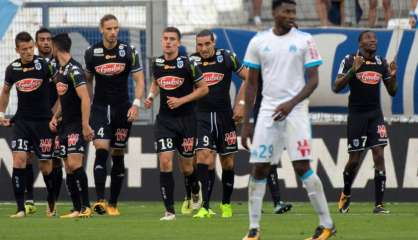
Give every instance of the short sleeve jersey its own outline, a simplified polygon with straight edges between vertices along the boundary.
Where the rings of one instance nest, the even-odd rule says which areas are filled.
[[[102,42],[95,44],[85,51],[85,56],[86,72],[93,74],[95,78],[95,84],[93,104],[106,106],[107,105],[116,106],[123,103],[129,102],[128,84],[129,74],[135,72],[142,71],[138,53],[134,47],[120,41],[117,44],[113,49],[106,49]]]
[[[305,85],[305,69],[319,66],[323,62],[318,51],[315,43],[311,35],[296,29],[292,28],[288,33],[281,36],[276,35],[272,29],[259,33],[251,39],[247,48],[244,60],[244,64],[250,68],[261,69],[263,84],[263,91],[262,89],[263,101],[261,107],[272,111],[280,104],[291,99],[299,93]]]
[[[31,63],[23,64],[20,59],[15,60],[7,67],[5,75],[5,84],[11,87],[15,85],[17,91],[18,103],[17,111],[15,115],[15,119],[34,120],[43,120],[51,118],[50,97],[50,84],[49,86],[50,79],[54,74],[54,68],[43,59],[39,57],[35,56]]]
[[[65,66],[60,67],[56,77],[56,86],[57,92],[60,98],[61,107],[62,111],[62,121],[64,125],[68,124],[73,122],[81,124],[81,100],[76,92],[76,88],[85,84],[86,82],[83,71],[81,68],[79,63],[72,58]]]
[[[235,53],[224,49],[215,49],[215,55],[207,59],[203,59],[198,53],[191,54],[191,58],[198,64],[209,87],[209,94],[197,101],[198,107],[198,111],[210,112],[223,111],[231,111],[230,89],[232,72],[239,72],[243,66],[238,59]]]
[[[388,80],[391,78],[388,68],[388,63],[382,56],[375,56],[371,59],[365,59],[364,63],[356,73],[354,78],[350,80],[348,84],[350,89],[349,102],[349,112],[362,112],[380,109],[380,82]],[[349,54],[341,62],[338,74],[346,74],[352,67],[355,54]]]
[[[185,114],[189,114],[193,112],[195,107],[195,102],[189,102],[175,109],[169,109],[167,102],[169,96],[179,98],[192,93],[195,83],[202,80],[203,76],[198,66],[194,60],[192,60],[185,56],[179,56],[173,60],[165,60],[163,56],[154,59],[152,66],[154,80],[160,88],[160,105],[159,114],[164,115],[179,116]]]

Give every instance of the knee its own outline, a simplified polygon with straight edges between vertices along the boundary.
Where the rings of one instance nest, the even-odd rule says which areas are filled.
[[[209,150],[203,149],[202,150],[198,150],[196,153],[197,159],[197,163],[205,164],[210,165],[212,163],[211,158],[211,152]]]
[[[258,180],[263,179],[267,177],[270,169],[270,165],[267,163],[257,163],[253,165],[252,176],[256,179]]]
[[[16,168],[25,168],[27,163],[27,159],[23,156],[14,156],[13,161],[13,167]]]
[[[44,175],[49,175],[52,171],[53,168],[52,161],[43,161],[39,163],[39,168],[43,176]]]
[[[234,160],[233,156],[229,156],[227,157],[223,159],[222,159],[221,163],[223,171],[224,170],[233,170],[234,168]]]
[[[183,176],[188,176],[192,174],[194,171],[193,160],[185,158],[184,157],[181,161],[181,167],[182,173],[185,175]]]
[[[171,172],[172,170],[172,159],[168,157],[162,156],[160,156],[159,159],[160,165],[159,163],[160,167],[160,171],[163,172]]]

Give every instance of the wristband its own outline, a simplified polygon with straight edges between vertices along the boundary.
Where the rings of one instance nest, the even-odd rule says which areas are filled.
[[[149,98],[153,99],[155,97],[153,93],[151,92],[150,92],[147,98]]]
[[[4,112],[0,112],[0,119],[6,118],[5,117],[5,113]]]
[[[133,102],[132,106],[133,105],[137,107],[140,107],[141,102],[137,97]]]
[[[245,101],[243,100],[241,100],[237,103],[240,105],[244,106],[245,105]]]

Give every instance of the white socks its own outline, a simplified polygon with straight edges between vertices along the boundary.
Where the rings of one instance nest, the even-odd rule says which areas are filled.
[[[255,228],[258,229],[260,228],[260,224],[263,200],[265,194],[266,186],[267,179],[266,178],[259,180],[253,178],[255,177],[250,176],[249,184],[248,189],[248,194],[249,198],[248,205],[249,212],[250,228],[251,229]]]
[[[324,192],[322,183],[317,174],[310,169],[301,177],[301,179],[307,191],[311,204],[319,216],[320,221],[320,225],[324,226],[326,228],[333,228],[333,222],[330,215],[328,206],[326,198]]]

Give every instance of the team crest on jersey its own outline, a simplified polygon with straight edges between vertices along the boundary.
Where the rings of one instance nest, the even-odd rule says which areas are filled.
[[[215,72],[207,72],[203,73],[203,76],[209,87],[210,86],[215,85],[221,81],[223,80],[224,74]]]
[[[381,65],[382,63],[382,61],[381,61],[380,57],[376,56],[375,55],[376,64]]]
[[[68,89],[68,84],[66,84],[62,82],[58,82],[56,85],[57,92],[59,96],[63,96],[66,93]]]
[[[224,59],[222,55],[218,55],[217,57],[217,61],[220,63],[222,63]]]
[[[183,68],[184,64],[185,63],[181,60],[178,60],[177,63],[177,67],[179,68]]]
[[[379,83],[382,78],[382,74],[379,73],[374,71],[366,71],[362,72],[356,73],[356,77],[362,82],[366,84],[374,85]]]
[[[295,44],[291,44],[289,47],[289,52],[292,53],[296,53],[297,51],[297,46]]]
[[[358,147],[359,145],[359,139],[354,139],[353,141],[353,145],[354,147]]]
[[[35,62],[35,69],[37,70],[41,70],[42,66],[38,61],[36,64]]]
[[[167,90],[173,90],[179,87],[183,84],[184,80],[184,78],[182,78],[174,76],[163,76],[165,77],[158,78],[157,81],[158,84],[162,89]]]
[[[23,79],[17,82],[16,83],[16,87],[19,91],[24,92],[29,92],[37,90],[42,84],[43,79],[39,79],[27,78],[28,79]]]
[[[119,50],[119,56],[121,57],[125,57],[126,55],[126,53],[124,49],[120,49],[122,50]]]
[[[102,75],[109,76],[117,75],[118,74],[122,73],[125,69],[125,63],[107,63],[95,67],[96,72]]]

